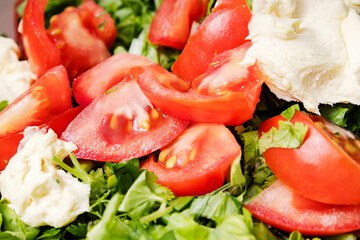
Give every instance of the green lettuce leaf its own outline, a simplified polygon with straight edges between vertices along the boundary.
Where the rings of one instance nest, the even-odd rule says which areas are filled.
[[[144,170],[129,189],[124,198],[120,206],[119,205],[119,210],[128,214],[131,218],[139,220],[143,223],[147,223],[163,216],[172,211],[173,207],[166,207],[167,203],[174,198],[174,194],[168,189],[156,183],[157,177],[152,173]],[[152,211],[157,208],[159,208],[155,211]]]
[[[298,104],[295,104],[285,110],[281,113],[282,116],[289,121],[291,121],[292,118],[296,112],[296,111],[300,111],[300,108]]]
[[[120,193],[116,193],[111,199],[107,206],[103,216],[101,220],[92,228],[90,230],[87,235],[87,240],[99,240],[128,239],[151,239],[149,234],[147,233],[139,222],[135,220],[122,219],[117,216],[118,209],[122,199]]]
[[[245,204],[260,193],[264,189],[269,186],[277,179],[268,166],[266,165],[264,157],[260,155],[259,146],[258,135],[258,131],[251,131],[249,132],[245,132],[240,135],[240,139],[244,146],[243,148],[244,162],[243,170],[246,182],[246,192],[239,196],[238,200],[243,202]]]
[[[271,128],[269,132],[263,133],[259,141],[259,149],[261,154],[270,148],[296,148],[300,147],[304,139],[308,129],[308,127],[302,123],[298,122],[294,124],[290,122],[283,121],[279,121],[279,129],[274,128],[276,127]]]
[[[15,212],[14,210],[9,207],[8,206],[5,199],[4,199],[0,201],[0,222],[1,226],[0,239],[9,239],[19,240],[17,239],[24,240],[31,240],[36,238],[40,231],[39,228],[31,227],[24,223]]]

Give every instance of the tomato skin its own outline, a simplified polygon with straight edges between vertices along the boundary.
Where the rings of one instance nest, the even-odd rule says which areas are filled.
[[[61,53],[61,62],[67,69],[70,79],[72,79],[102,61],[110,57],[110,55],[104,42],[95,35],[91,34],[90,30],[84,27],[79,11],[79,9],[72,7],[68,7],[61,13],[52,17],[50,21],[50,26],[48,30],[49,35]]]
[[[209,1],[203,0],[163,0],[161,4],[156,13],[151,23],[149,34],[149,41],[155,44],[180,49],[184,47],[190,35],[191,28],[194,21],[197,21],[206,14],[207,6]]]
[[[128,75],[136,76],[144,71],[146,66],[159,72],[163,72],[167,71],[147,58],[143,56],[125,53],[121,53],[112,56],[82,74],[73,81],[73,91],[76,101],[82,106],[87,106],[96,98],[124,79]],[[190,86],[185,82],[172,75],[168,75],[167,83],[179,89],[188,90]]]
[[[184,166],[168,168],[156,161],[154,155],[141,163],[141,167],[153,172],[158,176],[158,183],[171,189],[177,196],[196,195],[202,195],[210,192],[222,186],[224,183],[228,168],[235,159],[240,156],[240,146],[236,141],[234,137],[228,129],[223,124],[215,124],[193,123],[184,132],[175,139],[169,145],[162,149],[162,151],[172,151],[176,148],[172,145],[178,142],[184,143],[181,137],[188,138],[188,135],[194,134],[194,130],[201,130],[200,135],[203,134],[197,143],[192,143],[186,142],[182,149],[178,149],[178,153],[191,149],[196,149],[196,154],[194,158]]]
[[[28,0],[24,12],[22,20],[23,24],[23,41],[24,49],[29,61],[32,70],[38,77],[44,74],[47,70],[52,68],[61,64],[61,59],[59,50],[55,46],[51,39],[48,36],[45,28],[44,21],[44,11],[47,1],[48,0]]]
[[[76,78],[73,83],[73,88],[74,96],[77,102],[82,106],[86,106],[90,104],[95,98],[101,95],[108,90],[113,86],[118,83],[126,76],[130,74],[130,72],[134,73],[138,69],[144,66],[154,65],[155,63],[151,62],[150,60],[143,56],[127,54],[128,53],[121,53],[112,56],[93,67]]]
[[[360,203],[360,166],[347,154],[338,146],[304,113],[297,111],[291,121],[292,123],[301,122],[308,126],[308,131],[302,145],[296,149],[270,148],[263,153],[267,164],[278,178],[293,190],[310,199],[323,203],[344,205]],[[277,116],[262,123],[258,133],[269,131],[272,126],[278,127],[278,120],[284,120],[283,116]],[[298,179],[301,175],[301,180]]]
[[[0,145],[6,147],[0,149],[0,171],[4,170],[10,159],[16,154],[19,143],[23,137],[23,132],[19,132],[9,136],[3,137],[5,138],[0,138]],[[67,126],[76,116],[83,108],[81,107],[75,107],[77,108],[72,108],[54,117],[47,123],[38,127],[43,128],[50,128],[60,137],[62,133],[66,128]]]
[[[277,228],[288,232],[299,231],[305,235],[319,236],[326,235],[332,235],[350,232],[360,229],[360,205],[330,205],[313,201],[293,192],[278,180],[262,192],[247,204],[245,206],[257,219]]]
[[[139,86],[154,105],[162,111],[167,114],[177,118],[192,122],[222,123],[226,125],[239,125],[252,118],[253,113],[259,100],[262,84],[264,81],[264,76],[256,64],[247,68],[242,68],[235,64],[234,60],[229,61],[227,57],[234,55],[238,57],[239,50],[243,54],[238,61],[240,61],[249,46],[241,46],[237,48],[221,54],[216,57],[216,64],[211,65],[207,73],[206,73],[198,79],[194,81],[194,88],[187,92],[170,89],[163,85],[158,80],[159,76],[147,71],[139,75],[137,79]],[[223,73],[222,67],[226,70],[231,71],[231,74],[226,75],[223,79],[230,82],[238,82],[243,83],[242,86],[234,89],[227,88],[228,82],[224,83],[219,89],[227,93],[220,94],[215,90],[203,91],[198,89],[201,81],[208,78],[212,78],[215,82],[218,78],[217,70]],[[238,58],[235,58],[235,62],[237,62]]]
[[[71,93],[69,81],[65,68],[61,65],[60,65],[49,70],[44,74],[32,85],[30,89],[20,96],[0,113],[0,125],[2,126],[0,129],[0,138],[22,131],[28,126],[40,125],[50,120],[53,116],[61,113],[72,107],[71,98]]]
[[[129,75],[128,79],[122,81],[113,87],[113,91],[103,94],[97,98],[89,105],[71,122],[61,138],[67,141],[70,141],[77,145],[78,149],[74,154],[79,158],[100,161],[113,161],[117,162],[146,155],[156,150],[165,145],[182,132],[189,122],[186,122],[157,113],[161,120],[161,124],[153,124],[150,122],[150,130],[136,130],[136,126],[142,125],[137,120],[144,115],[145,111],[152,111],[151,103],[145,97],[134,80]],[[140,110],[141,114],[137,114]],[[131,116],[126,115],[131,114]]]
[[[231,0],[227,1],[222,1],[205,20],[198,28],[196,32],[190,37],[181,54],[172,66],[172,71],[181,78],[191,83],[194,79],[202,74],[206,71],[214,56],[223,52],[241,45],[249,40],[244,40],[248,35],[248,26],[251,16],[250,10],[245,0]]]

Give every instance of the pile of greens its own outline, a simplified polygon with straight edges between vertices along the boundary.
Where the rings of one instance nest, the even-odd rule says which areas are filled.
[[[296,107],[303,110],[302,106],[292,107],[293,103],[279,100],[264,86],[254,117],[243,125],[231,129],[242,146],[243,154],[242,158],[232,164],[227,184],[213,192],[203,196],[175,197],[170,190],[156,183],[157,178],[154,174],[139,168],[139,159],[134,159],[119,163],[94,163],[85,161],[80,164],[75,157],[71,156],[71,166],[54,159],[60,166],[82,181],[91,184],[90,212],[81,214],[74,222],[62,228],[52,228],[47,226],[34,228],[23,223],[12,209],[8,207],[6,199],[0,200],[0,239],[39,239],[43,240],[58,239],[148,239],[241,239],[245,240],[258,239],[282,239],[299,240],[304,239],[298,232],[288,233],[282,232],[252,218],[250,213],[243,206],[277,179],[267,166],[261,153],[267,146],[266,140],[259,143],[257,130],[261,122],[288,109],[284,114],[290,114]],[[161,0],[96,0],[114,19],[117,30],[117,38],[112,50],[114,53],[125,52],[143,55],[169,69],[181,51],[153,45],[147,39],[150,23]],[[356,134],[360,135],[360,107],[349,104],[337,104],[333,106],[320,106],[321,115],[335,123],[352,131]],[[49,0],[45,12],[45,21],[47,25],[50,17],[62,11],[69,6],[78,6],[82,0]],[[287,132],[290,142],[295,145],[301,143],[304,130],[301,126],[283,126],[282,133]],[[336,240],[355,239],[359,237],[355,233],[323,238]],[[21,17],[26,1],[16,9]],[[210,1],[208,14],[216,1]],[[0,102],[0,111],[7,104]],[[296,132],[303,132],[297,136]],[[250,7],[252,1],[248,0]]]

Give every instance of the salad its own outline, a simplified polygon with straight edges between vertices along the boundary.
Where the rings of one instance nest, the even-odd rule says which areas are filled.
[[[0,74],[0,84],[8,90],[10,75],[17,81],[26,82],[28,90],[0,102],[0,188],[2,198],[0,202],[0,239],[291,239],[357,239],[360,235],[360,141],[359,102],[356,94],[358,66],[356,42],[349,37],[351,27],[360,24],[358,5],[351,1],[303,1],[187,0],[182,1],[94,0],[18,0],[16,4],[16,21],[19,25],[18,48],[12,40],[3,37],[0,41]],[[15,65],[20,63],[31,72],[27,75]],[[20,62],[21,48],[25,51]]]

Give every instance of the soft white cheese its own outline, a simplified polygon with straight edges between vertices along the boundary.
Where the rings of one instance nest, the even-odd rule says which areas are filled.
[[[71,222],[80,214],[89,210],[89,198],[90,188],[89,184],[81,183],[69,173],[59,169],[53,158],[55,156],[62,161],[69,153],[76,150],[76,146],[72,143],[59,140],[53,130],[49,129],[48,132],[35,127],[27,127],[24,132],[24,137],[19,146],[18,151],[10,161],[6,168],[0,175],[0,188],[2,196],[10,202],[9,207],[13,208],[20,217],[21,220],[33,227],[45,225],[49,225],[55,227],[61,227]]]
[[[31,71],[29,63],[26,61],[19,61],[20,50],[13,39],[2,37],[0,37],[0,102],[5,100],[10,103],[19,96],[27,90],[35,80],[36,76]]]
[[[242,64],[248,64],[257,60],[267,78],[266,83],[279,98],[303,102],[306,109],[313,112],[318,113],[318,104],[323,103],[331,104],[339,102],[349,102],[360,105],[360,30],[360,17],[353,8],[359,5],[359,1],[344,0],[253,0],[253,16],[249,25],[249,37],[254,45],[249,49]]]

